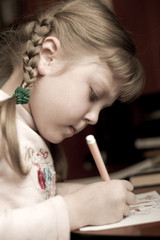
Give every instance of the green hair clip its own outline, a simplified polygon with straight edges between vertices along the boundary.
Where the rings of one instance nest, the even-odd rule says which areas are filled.
[[[14,96],[18,99],[17,100],[16,104],[27,104],[29,101],[30,96],[30,92],[29,91],[22,87],[17,87],[17,89],[16,89],[14,94],[12,95]]]

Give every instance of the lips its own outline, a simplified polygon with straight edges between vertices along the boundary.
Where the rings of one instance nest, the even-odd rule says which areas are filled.
[[[70,132],[72,136],[76,134],[76,131],[74,127],[72,126],[68,127],[70,128]]]
[[[79,128],[74,128],[72,125],[71,128],[73,129],[74,133],[75,134],[76,134],[82,131],[86,126],[85,124],[84,126],[83,126]]]

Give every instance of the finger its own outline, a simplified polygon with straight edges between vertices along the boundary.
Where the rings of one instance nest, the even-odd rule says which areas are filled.
[[[128,192],[127,197],[127,201],[125,202],[129,205],[134,204],[136,201],[136,195],[132,192]]]
[[[123,183],[128,191],[133,191],[134,187],[133,186],[130,182],[126,180],[122,180],[123,182]]]
[[[124,211],[124,215],[125,217],[129,215],[130,213],[130,207],[127,205],[126,204]]]

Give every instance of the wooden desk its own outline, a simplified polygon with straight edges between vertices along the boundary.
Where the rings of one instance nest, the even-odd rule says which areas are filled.
[[[89,239],[97,240],[112,238],[128,237],[151,238],[156,238],[156,237],[160,239],[160,222],[156,222],[154,223],[150,223],[137,225],[125,227],[118,228],[105,230],[99,231],[82,232],[78,230],[73,232],[71,235],[71,240],[82,240]],[[156,191],[160,193],[160,186],[153,186],[155,187],[138,188],[133,191],[136,193],[141,193],[155,190]]]

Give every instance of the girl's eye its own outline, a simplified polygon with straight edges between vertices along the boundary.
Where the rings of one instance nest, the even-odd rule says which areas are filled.
[[[96,94],[92,88],[90,88],[90,98],[89,96],[90,101],[94,102],[92,101],[96,102],[94,101],[98,101],[99,98]]]

